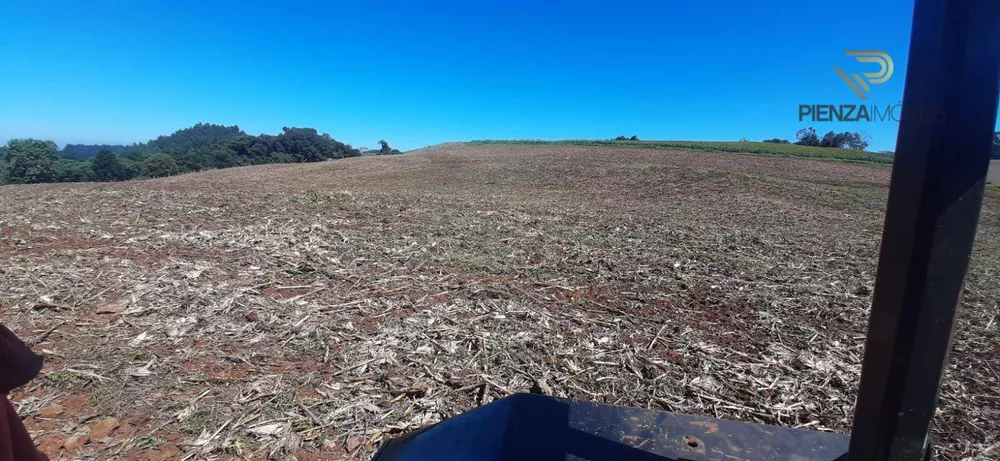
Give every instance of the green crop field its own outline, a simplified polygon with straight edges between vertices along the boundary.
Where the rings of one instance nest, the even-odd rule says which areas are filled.
[[[686,149],[715,152],[724,152],[759,155],[804,158],[844,162],[891,165],[893,161],[893,155],[847,149],[814,147],[791,144],[784,144],[757,142],[676,141],[626,141],[604,140],[563,140],[553,141],[531,140],[474,140],[469,144],[505,144],[546,145],[581,145],[672,149]]]

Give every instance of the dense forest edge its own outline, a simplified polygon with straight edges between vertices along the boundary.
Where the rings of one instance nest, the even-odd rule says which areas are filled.
[[[68,144],[61,149],[52,141],[32,139],[13,139],[0,149],[0,184],[13,184],[98,181],[120,181],[168,176],[190,172],[261,164],[315,162],[364,155],[391,155],[402,154],[399,150],[391,148],[386,141],[379,141],[381,149],[371,150],[354,148],[312,128],[283,128],[281,134],[252,136],[242,131],[239,127],[200,123],[146,142],[129,145],[96,145]]]

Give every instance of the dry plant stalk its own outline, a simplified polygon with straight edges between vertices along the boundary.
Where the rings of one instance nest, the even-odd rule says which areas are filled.
[[[4,322],[47,357],[43,376],[12,397],[44,452],[65,459],[368,459],[382,441],[514,393],[533,390],[559,396],[818,430],[847,431],[852,417],[889,173],[888,168],[731,154],[601,147],[450,144],[396,158],[364,157],[307,165],[274,165],[214,171],[132,183],[11,186],[0,188],[0,299]],[[1000,456],[1000,327],[998,323],[998,194],[989,190],[935,428],[943,459],[983,459]]]

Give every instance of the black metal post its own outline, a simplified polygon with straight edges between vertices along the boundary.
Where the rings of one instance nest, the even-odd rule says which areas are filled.
[[[875,290],[848,459],[853,460],[920,460],[929,455],[930,425],[936,409],[938,391],[951,340],[951,335],[981,208],[992,137],[996,122],[1000,71],[1000,0],[916,0],[901,117]]]

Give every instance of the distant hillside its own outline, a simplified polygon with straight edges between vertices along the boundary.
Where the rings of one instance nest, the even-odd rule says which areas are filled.
[[[123,145],[99,145],[77,144],[66,144],[61,151],[63,157],[74,159],[85,159],[95,157],[101,150],[107,150],[113,153],[118,154],[122,153],[127,147]]]
[[[123,153],[127,156],[171,152],[180,152],[206,149],[218,143],[242,137],[252,137],[244,133],[237,125],[229,126],[206,123],[198,123],[191,127],[180,129],[169,135],[162,135],[145,143],[141,143],[126,147],[122,152],[114,152],[118,154]]]
[[[181,129],[169,135],[158,137],[147,144],[161,151],[179,151],[205,148],[216,144],[222,141],[233,139],[248,135],[237,126],[227,126],[202,123],[198,123],[192,127]]]
[[[193,126],[133,146],[71,145],[60,154],[54,142],[34,139],[13,139],[0,150],[0,183],[27,183],[113,181],[168,176],[183,173],[258,164],[313,162],[361,155],[360,151],[312,128],[284,127],[279,135],[248,135],[237,126],[230,126],[199,123]],[[395,153],[400,152],[391,148],[382,140],[383,149]]]
[[[552,141],[534,140],[474,140],[469,144],[516,144],[539,145],[571,145],[658,148],[663,149],[689,149],[716,152],[726,152],[773,156],[804,158],[847,162],[892,165],[894,155],[843,148],[829,148],[767,142],[757,142],[671,141],[565,140]]]
[[[406,154],[421,154],[445,152],[462,146],[467,143],[461,142],[445,142],[404,152]]]

